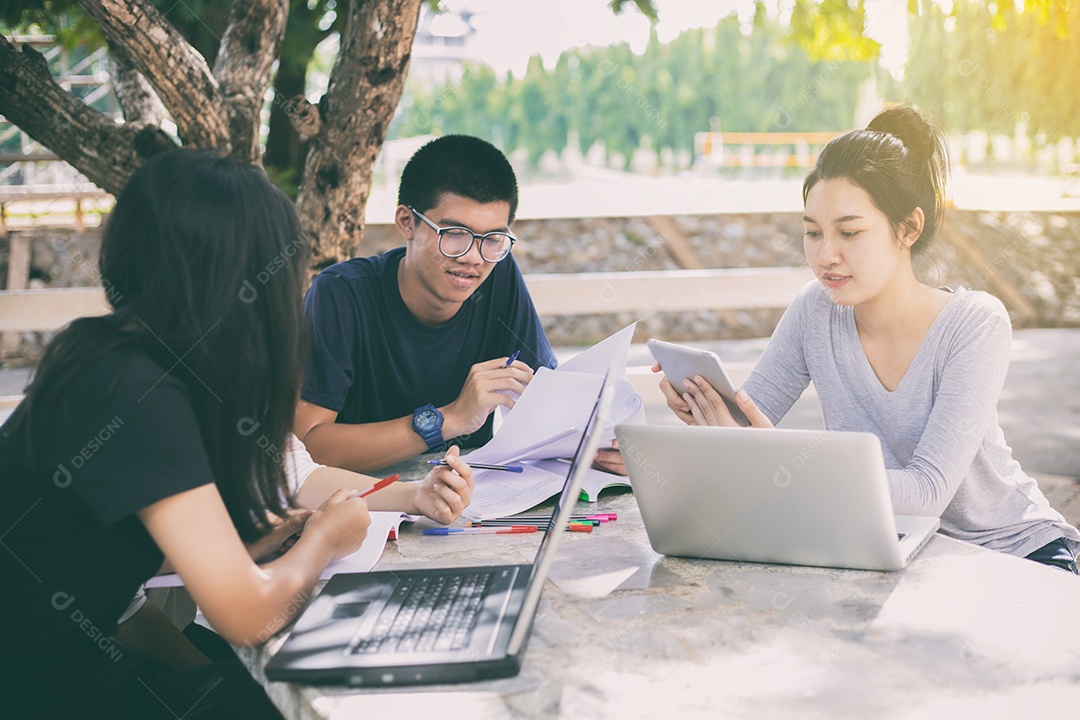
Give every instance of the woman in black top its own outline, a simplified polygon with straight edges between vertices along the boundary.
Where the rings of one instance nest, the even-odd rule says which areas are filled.
[[[49,344],[25,399],[0,430],[0,581],[5,597],[0,643],[7,658],[3,706],[20,717],[238,717],[277,716],[261,689],[233,660],[174,673],[146,671],[113,637],[117,622],[139,585],[167,565],[176,570],[214,628],[233,644],[259,643],[284,626],[306,600],[325,565],[360,545],[371,520],[356,490],[339,490],[307,519],[302,536],[290,550],[268,565],[256,566],[249,551],[272,530],[271,518],[287,516],[281,453],[295,410],[305,345],[301,304],[307,248],[290,201],[257,169],[206,152],[181,150],[154,158],[137,171],[117,201],[101,244],[101,280],[114,311],[104,317],[77,319]],[[451,507],[471,488],[471,472],[452,452],[434,488]]]

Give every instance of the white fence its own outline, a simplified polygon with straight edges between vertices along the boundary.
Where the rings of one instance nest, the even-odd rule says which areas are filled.
[[[646,315],[659,311],[724,310],[786,307],[811,276],[806,268],[760,268],[756,269],[723,269],[620,273],[528,274],[525,279],[539,313],[543,316],[574,314],[605,314],[624,312]],[[0,291],[0,332],[9,349],[17,348],[19,332],[56,331],[76,318],[102,314],[109,311],[105,290],[97,287]],[[636,387],[654,403],[661,402],[654,379],[646,368],[630,368],[630,376]],[[20,396],[0,397],[0,410],[9,409],[19,402]],[[750,367],[729,367],[740,382]]]
[[[807,268],[776,268],[685,270],[614,273],[528,274],[525,279],[540,316],[629,312],[643,315],[662,311],[719,310],[786,307],[798,291],[812,276]],[[0,332],[54,331],[78,317],[107,313],[108,307],[104,290],[99,288],[82,288],[0,291]]]

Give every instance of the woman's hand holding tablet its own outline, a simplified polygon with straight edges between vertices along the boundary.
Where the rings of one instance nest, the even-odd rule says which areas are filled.
[[[772,427],[772,423],[756,406],[746,393],[738,393],[717,355],[709,351],[651,339],[646,344],[658,363],[653,368],[654,372],[663,371],[665,376],[660,385],[669,406],[677,416],[689,425],[714,425]]]

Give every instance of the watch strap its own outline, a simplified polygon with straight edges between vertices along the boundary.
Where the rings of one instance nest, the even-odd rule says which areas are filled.
[[[430,404],[414,410],[413,425],[413,430],[418,433],[423,440],[427,443],[429,452],[439,452],[446,449],[448,446],[442,434],[442,413],[436,408]],[[432,411],[438,415],[439,421],[436,426],[427,431],[423,431],[416,426],[416,416],[425,411]]]

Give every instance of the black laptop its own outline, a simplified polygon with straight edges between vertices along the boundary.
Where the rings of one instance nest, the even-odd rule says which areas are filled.
[[[473,681],[517,675],[543,586],[560,539],[574,509],[583,480],[598,447],[598,429],[606,425],[614,390],[610,370],[600,389],[548,527],[532,564],[341,574],[333,576],[298,619],[290,637],[264,669],[268,680],[377,687]]]

